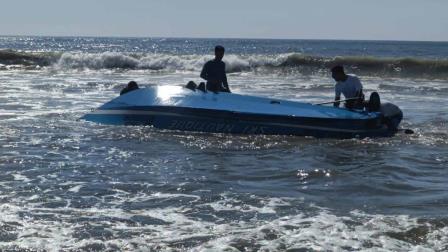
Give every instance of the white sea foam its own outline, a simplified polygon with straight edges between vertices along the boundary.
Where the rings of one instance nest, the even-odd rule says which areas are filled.
[[[26,182],[30,182],[31,180],[29,178],[22,174],[12,174],[14,178],[14,180],[16,180]]]
[[[226,194],[221,195],[222,200],[216,201],[207,205],[211,207],[216,211],[227,211],[250,212],[255,212],[263,214],[276,214],[276,207],[281,206],[288,206],[291,204],[286,201],[278,198],[272,198],[266,201],[262,201],[262,206],[256,206],[249,204],[247,204],[240,200],[233,198]]]
[[[448,245],[448,226],[436,225],[404,215],[373,215],[357,211],[353,211],[344,216],[339,216],[327,210],[311,206],[312,211],[285,215],[275,215],[280,207],[287,207],[296,200],[288,198],[271,198],[263,199],[253,196],[254,200],[265,204],[265,208],[237,200],[226,194],[223,199],[215,202],[179,207],[165,206],[167,207],[136,210],[127,210],[121,207],[101,208],[96,207],[84,208],[72,208],[68,206],[63,208],[24,207],[11,204],[0,205],[0,225],[12,225],[17,236],[15,240],[0,242],[0,249],[16,246],[23,249],[56,251],[65,250],[84,250],[91,247],[138,251],[153,250],[170,251],[184,244],[192,251],[239,251],[245,247],[260,251],[274,251],[294,249],[326,251],[331,250],[352,250],[375,251],[381,250],[408,251],[443,251]],[[137,202],[157,198],[164,199],[169,198],[190,197],[199,201],[198,195],[157,193],[149,195],[140,194],[135,197],[129,194],[125,202]],[[245,213],[272,214],[276,217],[266,219],[254,217],[249,220],[227,219],[217,216],[221,210]],[[109,235],[100,239],[93,237],[77,238],[77,234],[90,226],[100,227]],[[214,209],[209,214],[216,217],[206,220],[194,216],[198,206],[203,213],[207,205]],[[155,222],[132,224],[136,217],[151,217]],[[22,212],[31,213],[36,216],[53,216],[53,218],[23,218]],[[77,221],[75,216],[83,216],[83,220]],[[224,207],[216,208],[217,204]],[[244,207],[234,207],[240,204]],[[124,231],[126,237],[121,237]]]
[[[78,185],[74,186],[67,190],[74,193],[78,193],[81,188],[84,186],[82,185]]]
[[[263,251],[275,251],[291,249],[326,251],[361,250],[366,251],[376,251],[380,250],[391,251],[443,251],[448,245],[448,240],[444,238],[448,235],[446,227],[440,228],[421,234],[423,242],[417,244],[408,241],[412,237],[405,237],[406,232],[410,232],[414,229],[425,227],[426,224],[419,224],[416,219],[406,216],[369,215],[361,212],[355,211],[348,216],[341,217],[322,210],[317,215],[307,216],[302,214],[291,216],[286,216],[270,221],[259,221],[255,227],[248,229],[243,225],[237,225],[232,229],[235,234],[229,234],[210,241],[198,247],[197,251],[211,251],[228,249],[232,251],[248,245]]]

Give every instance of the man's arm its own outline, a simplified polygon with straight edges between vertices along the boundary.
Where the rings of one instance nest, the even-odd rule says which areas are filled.
[[[336,84],[335,91],[335,98],[334,107],[339,107],[340,103],[339,101],[341,98],[341,92]]]
[[[200,75],[201,78],[208,81],[208,61],[203,67],[203,68]]]
[[[363,100],[364,98],[363,90],[363,86],[361,82],[357,76],[356,80],[357,78],[358,86],[357,97]]]
[[[358,100],[363,100],[364,98],[363,90],[361,89],[357,91],[356,94],[356,98],[360,99]]]
[[[226,90],[226,91],[230,93],[231,92],[228,85],[227,77],[224,69],[223,80],[223,85]]]
[[[334,102],[334,107],[339,107],[340,105],[340,101],[339,103],[340,97],[341,96],[335,96],[335,101],[336,101],[338,102]]]

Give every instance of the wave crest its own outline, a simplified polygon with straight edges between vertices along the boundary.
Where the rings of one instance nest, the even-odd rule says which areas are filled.
[[[326,57],[312,56],[297,54],[290,54],[280,65],[284,67],[290,67],[305,68],[317,70],[327,70],[336,65],[342,65],[349,69],[352,72],[364,74],[377,74],[387,76],[395,76],[399,75],[429,77],[448,77],[448,60],[444,59],[429,59],[407,58],[379,58],[368,56],[350,56]]]
[[[47,66],[51,65],[56,62],[59,57],[60,57],[60,53],[46,52],[24,52],[6,49],[7,50],[0,50],[0,64],[7,65],[12,65],[35,66]]]
[[[327,73],[332,66],[343,65],[351,72],[363,75],[396,76],[406,76],[430,78],[448,78],[448,59],[389,58],[380,58],[368,56],[350,56],[328,57],[305,55],[297,53],[269,55],[262,54],[250,55],[226,55],[224,59],[226,63],[226,71],[230,73],[261,69],[265,71],[280,71],[305,73]],[[210,56],[198,55],[182,55],[142,53],[138,54],[122,53],[118,52],[86,53],[26,52],[21,52],[10,50],[0,50],[0,64],[13,65],[34,66],[38,67],[45,66],[61,69],[91,69],[162,70],[175,71],[179,70],[194,71],[200,71],[205,62],[211,58]]]
[[[160,70],[178,70],[199,71],[205,63],[210,58],[209,56],[187,55],[151,54],[127,54],[112,52],[106,52],[97,54],[75,53],[63,53],[57,63],[58,68],[73,68],[78,69],[82,68],[95,69],[112,69],[116,68],[125,69],[137,69]],[[224,60],[226,64],[226,71],[231,73],[236,72],[249,71],[257,67],[267,65],[273,65],[272,60],[265,56],[249,56],[227,55]]]

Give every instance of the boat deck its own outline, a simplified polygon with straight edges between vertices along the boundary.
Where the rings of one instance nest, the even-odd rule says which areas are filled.
[[[201,109],[228,111],[243,113],[274,115],[298,117],[352,119],[371,119],[377,117],[379,113],[371,113],[351,111],[344,108],[335,108],[331,106],[320,106],[307,103],[297,102],[275,99],[230,93],[217,93],[209,92],[205,93],[199,90],[193,91],[180,86],[154,86],[133,91],[116,98],[100,107],[100,109],[126,109],[126,107],[147,107],[152,106],[196,108]]]

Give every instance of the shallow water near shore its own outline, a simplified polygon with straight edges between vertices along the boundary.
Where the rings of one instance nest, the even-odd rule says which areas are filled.
[[[116,126],[99,125],[79,120],[82,115],[115,97],[128,80],[135,80],[143,87],[151,85],[183,85],[190,80],[198,81],[200,65],[210,57],[210,47],[218,42],[228,48],[227,65],[236,69],[227,75],[233,92],[316,103],[331,100],[333,96],[333,82],[325,71],[314,65],[306,70],[298,66],[274,62],[280,58],[304,54],[331,59],[335,57],[373,57],[377,60],[413,57],[440,62],[448,59],[447,44],[442,43],[302,41],[242,40],[207,40],[163,39],[157,40],[106,38],[46,38],[2,37],[0,47],[11,49],[14,54],[52,53],[58,57],[42,65],[33,61],[27,65],[2,61],[0,73],[0,198],[0,250],[25,251],[143,251],[153,250],[234,251],[324,251],[343,250],[446,251],[448,247],[448,109],[448,81],[443,75],[415,77],[374,69],[363,70],[363,64],[352,68],[360,77],[367,93],[379,90],[382,100],[396,103],[404,112],[403,128],[412,128],[416,133],[412,135],[399,134],[390,138],[337,140],[305,137],[212,134],[161,130],[150,127]],[[146,57],[145,62],[152,62],[155,52],[159,58],[158,67],[129,67],[121,61],[137,53],[134,59]]]

